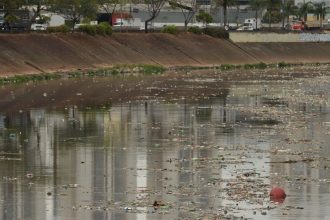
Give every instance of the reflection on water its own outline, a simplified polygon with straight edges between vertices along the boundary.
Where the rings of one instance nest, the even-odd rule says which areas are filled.
[[[0,175],[1,179],[0,196],[0,219],[185,219],[212,219],[227,215],[242,216],[254,219],[325,219],[330,213],[327,208],[330,204],[329,146],[330,118],[327,100],[329,95],[325,84],[321,100],[316,99],[320,92],[314,93],[312,79],[305,79],[298,82],[232,84],[223,95],[192,102],[185,99],[167,102],[151,100],[122,103],[99,109],[73,106],[61,109],[37,108],[10,114],[4,110],[0,117]],[[268,197],[271,186],[283,186],[288,196],[282,205],[271,204]],[[153,206],[155,200],[163,204],[156,211]]]

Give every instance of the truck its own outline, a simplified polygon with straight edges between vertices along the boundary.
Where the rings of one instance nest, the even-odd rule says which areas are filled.
[[[116,21],[113,26],[115,29],[119,29],[136,30],[141,30],[139,29],[144,28],[144,24],[141,20],[140,18],[133,18],[131,19],[116,19]]]
[[[105,22],[107,22],[116,29],[120,30],[124,29],[131,30],[137,30],[141,28],[144,24],[141,20],[140,18],[134,18],[131,14],[127,13],[123,13],[117,12],[119,13],[98,13],[96,19],[98,23]]]
[[[242,26],[237,29],[237,31],[252,31],[260,29],[261,24],[261,20],[260,19],[252,18],[248,18],[247,20],[246,18]]]
[[[319,29],[321,28],[320,21],[309,21],[303,22],[305,21],[299,21],[292,23],[288,25],[289,29],[292,30],[312,30]],[[323,28],[326,28],[328,24],[329,23],[323,22]]]

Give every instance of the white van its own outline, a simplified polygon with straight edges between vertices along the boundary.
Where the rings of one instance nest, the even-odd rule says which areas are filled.
[[[260,29],[261,21],[262,20],[258,19],[257,20],[254,18],[247,18],[249,19],[245,19],[243,26],[240,27],[236,30],[239,31],[251,31],[255,30]]]

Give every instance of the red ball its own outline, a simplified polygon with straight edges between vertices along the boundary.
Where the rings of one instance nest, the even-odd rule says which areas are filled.
[[[285,191],[283,189],[279,187],[276,187],[272,189],[270,193],[271,200],[272,199],[285,199],[286,197]]]

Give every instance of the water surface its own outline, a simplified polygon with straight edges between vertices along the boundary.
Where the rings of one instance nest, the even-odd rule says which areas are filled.
[[[0,207],[1,219],[99,219],[217,219],[241,217],[255,219],[327,219],[330,215],[330,181],[329,168],[330,114],[329,101],[330,76],[301,77],[298,72],[327,71],[325,67],[320,70],[316,68],[280,70],[292,75],[298,73],[298,77],[267,77],[255,79],[228,79],[220,74],[203,74],[181,78],[176,76],[166,77],[161,82],[155,78],[135,78],[123,79],[103,78],[53,81],[21,85],[3,86],[0,91]],[[269,193],[273,186],[281,186],[288,196],[283,202],[270,201]],[[156,200],[159,206],[152,206]]]

